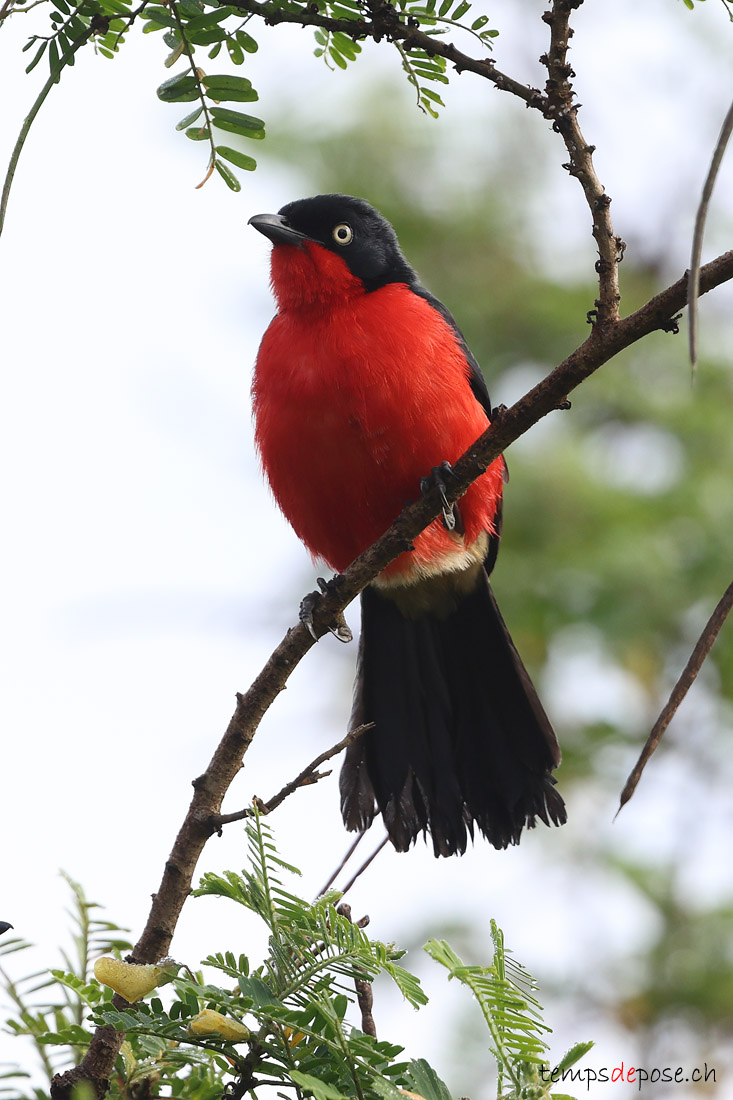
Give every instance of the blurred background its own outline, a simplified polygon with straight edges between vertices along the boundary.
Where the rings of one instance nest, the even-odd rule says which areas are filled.
[[[5,962],[11,976],[58,964],[68,935],[66,870],[137,939],[191,791],[243,691],[297,615],[298,602],[319,573],[273,506],[253,449],[248,386],[258,342],[272,314],[266,241],[246,226],[247,218],[308,194],[338,190],[365,196],[391,220],[422,279],[452,310],[486,373],[494,402],[512,403],[585,338],[595,290],[589,216],[579,186],[561,167],[565,148],[542,117],[469,74],[453,77],[439,121],[421,116],[391,48],[369,46],[350,73],[332,72],[312,56],[311,31],[256,27],[260,50],[243,69],[259,90],[269,138],[254,149],[260,165],[236,196],[214,178],[199,192],[206,152],[173,130],[183,110],[156,100],[165,49],[158,36],[133,37],[116,60],[82,56],[54,90],[32,129],[18,170],[0,249],[3,391],[0,404],[2,747],[0,916],[37,947]],[[729,622],[633,798],[614,823],[620,790],[702,627],[733,574],[731,286],[701,302],[701,363],[692,387],[684,336],[656,334],[599,371],[572,398],[572,411],[554,414],[511,447],[503,545],[494,578],[499,603],[559,733],[565,755],[558,777],[570,814],[563,830],[537,829],[509,852],[479,843],[461,859],[436,861],[422,844],[405,856],[383,851],[349,896],[356,917],[369,912],[373,936],[403,945],[432,1000],[417,1014],[388,986],[374,990],[378,1034],[431,1061],[455,1095],[488,1100],[496,1085],[480,1014],[419,950],[429,936],[446,937],[468,962],[489,962],[488,922],[495,917],[514,953],[540,981],[555,1061],[578,1039],[596,1039],[587,1066],[715,1067],[716,1082],[647,1087],[644,1096],[733,1097],[733,803],[733,631]],[[577,11],[572,56],[583,128],[628,251],[622,267],[623,312],[629,312],[686,269],[698,196],[731,94],[733,31],[723,0],[686,8],[680,0],[616,0]],[[327,637],[301,664],[266,718],[224,807],[229,812],[272,794],[345,731],[356,650]],[[301,893],[315,896],[346,851],[335,776],[290,798],[271,820],[283,857],[302,868]],[[543,82],[544,4],[498,0],[485,10],[500,33],[493,54],[500,68],[530,85]],[[184,910],[171,952],[194,968],[206,953],[229,948],[259,956],[261,930],[209,898]],[[33,17],[20,14],[5,28],[0,137],[3,164],[44,76],[44,63],[27,78],[20,50]],[[731,247],[731,159],[715,193],[704,257]],[[199,870],[240,869],[246,849],[239,824],[206,848]],[[42,1081],[24,1044],[0,1033],[0,1063],[20,1062]],[[592,1096],[631,1095],[636,1086],[594,1086]],[[362,860],[382,838],[377,826],[360,847]]]

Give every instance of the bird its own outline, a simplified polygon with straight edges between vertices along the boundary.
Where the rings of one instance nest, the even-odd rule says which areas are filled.
[[[489,426],[492,408],[485,379],[451,312],[423,286],[401,249],[393,227],[366,199],[334,193],[291,201],[274,214],[255,214],[248,223],[271,241],[271,283],[277,309],[257,352],[252,387],[255,442],[276,503],[312,556],[339,573],[391,526],[405,505],[432,484],[444,489],[452,464]],[[502,618],[489,581],[499,547],[506,465],[501,456],[449,507],[361,592],[361,630],[350,728],[373,725],[348,747],[339,780],[342,818],[348,831],[364,832],[380,813],[394,848],[401,853],[429,834],[436,857],[463,854],[477,829],[497,850],[519,842],[524,826],[563,824],[567,814],[552,773],[562,759],[557,738]]]

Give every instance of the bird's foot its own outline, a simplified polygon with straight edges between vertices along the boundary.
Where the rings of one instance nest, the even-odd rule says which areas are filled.
[[[433,488],[437,489],[442,503],[442,518],[445,528],[449,531],[455,531],[460,534],[463,530],[462,518],[456,503],[449,503],[446,494],[446,477],[455,477],[451,464],[447,461],[443,461],[440,465],[432,468],[430,475],[421,478],[420,485],[421,493],[426,496]]]
[[[329,582],[319,577],[317,581],[320,591],[314,591],[306,595],[300,603],[299,616],[301,622],[316,641],[319,639],[314,626],[314,614],[320,603],[323,595],[329,591]],[[347,643],[353,641],[353,635],[342,612],[338,612],[331,623],[327,624],[328,629],[340,642]]]

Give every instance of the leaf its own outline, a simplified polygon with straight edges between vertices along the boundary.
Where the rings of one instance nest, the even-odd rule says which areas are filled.
[[[410,1084],[411,1090],[416,1092],[425,1100],[452,1100],[449,1090],[445,1084],[428,1062],[423,1059],[411,1061],[406,1076]]]
[[[58,82],[60,77],[59,60],[58,48],[55,40],[51,40],[49,44],[49,60],[51,75],[55,77],[55,82]]]
[[[243,170],[252,171],[256,169],[256,161],[245,154],[226,146],[216,146],[216,152],[221,156]]]
[[[187,71],[170,78],[158,87],[157,92],[158,98],[165,102],[191,102],[199,98],[198,81]]]
[[[337,51],[333,45],[331,45],[328,50],[329,54],[331,58],[337,66],[344,70],[347,68],[347,60]]]
[[[258,118],[224,108],[211,108],[210,113],[215,125],[225,131],[236,133],[248,138],[261,139],[265,137],[264,122]]]
[[[215,75],[203,77],[202,83],[207,90],[207,94],[214,100],[222,101],[254,102],[260,97],[248,79],[234,75]]]
[[[256,53],[258,50],[258,44],[256,40],[246,32],[240,29],[236,33],[235,38],[237,42],[245,52],[252,54]]]
[[[184,130],[195,122],[201,114],[203,110],[203,107],[197,107],[196,109],[182,119],[176,126],[176,131]]]
[[[468,0],[462,0],[453,12],[452,17],[453,20],[458,21],[470,10],[471,4]]]
[[[193,37],[200,31],[211,29],[224,20],[233,14],[233,8],[225,7],[196,17],[189,20],[185,26],[187,37]]]
[[[163,27],[168,27],[177,29],[178,25],[174,17],[170,14],[168,10],[162,7],[150,6],[145,8],[144,14],[147,20],[149,20],[144,29],[149,31],[151,30],[155,31]]]
[[[247,977],[240,975],[238,982],[240,990],[245,996],[253,999],[254,1004],[257,1008],[282,1007],[282,1002],[261,979]]]
[[[55,1045],[88,1046],[92,1037],[90,1033],[83,1028],[77,1025],[73,1025],[58,1032],[47,1032],[42,1035],[35,1036],[35,1041],[42,1044]]]
[[[200,127],[192,127],[186,130],[185,133],[188,138],[195,141],[208,140],[210,137],[210,131],[208,125],[205,124]]]
[[[226,43],[230,58],[234,64],[238,66],[244,63],[244,53],[242,48],[238,42],[227,39]]]
[[[312,1094],[316,1100],[347,1100],[341,1092],[333,1086],[324,1082],[313,1076],[291,1068],[289,1076],[294,1083]]]
[[[229,188],[233,191],[237,192],[241,190],[241,185],[238,179],[226,166],[223,162],[217,159],[215,162],[216,169]]]
[[[553,1072],[558,1076],[571,1067],[587,1054],[594,1045],[594,1041],[588,1041],[575,1044],[563,1057]]]
[[[48,41],[44,39],[41,44],[29,65],[26,68],[26,73],[30,73],[40,61],[48,45]],[[31,42],[27,45],[30,46]]]

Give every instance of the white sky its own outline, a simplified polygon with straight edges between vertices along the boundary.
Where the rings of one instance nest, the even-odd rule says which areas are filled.
[[[190,780],[204,769],[235,702],[297,614],[297,595],[311,588],[316,572],[274,506],[261,479],[252,445],[248,385],[258,341],[271,315],[266,242],[246,227],[247,217],[300,196],[309,185],[268,158],[267,142],[255,148],[260,167],[234,196],[216,179],[197,192],[205,166],[204,148],[173,132],[178,109],[158,102],[154,89],[166,76],[158,37],[129,43],[115,62],[83,57],[50,96],[31,132],[18,170],[0,249],[2,321],[0,652],[4,782],[0,805],[3,864],[0,916],[39,948],[29,966],[58,965],[57,946],[66,935],[67,892],[57,873],[64,868],[136,938],[190,795]],[[635,801],[611,828],[614,805],[598,805],[592,790],[572,794],[569,823],[559,834],[538,830],[506,854],[480,843],[462,859],[436,861],[422,845],[405,857],[386,851],[349,898],[357,915],[370,912],[374,936],[400,942],[417,923],[438,936],[456,911],[499,921],[516,956],[538,975],[575,981],[601,943],[609,971],[654,932],[653,913],[628,886],[593,865],[593,852],[607,846],[653,860],[671,856],[680,830],[662,827],[679,809],[677,781],[660,760]],[[598,145],[597,167],[612,196],[617,230],[630,241],[666,237],[672,275],[686,266],[692,218],[707,162],[730,98],[733,28],[715,0],[688,14],[679,0],[586,4],[577,15],[573,57],[586,137]],[[225,808],[240,808],[256,793],[266,798],[344,732],[355,650],[327,639],[302,664],[264,722]],[[345,116],[364,86],[356,74],[332,74],[308,55],[309,32],[269,32],[250,68],[264,117],[275,127],[278,109],[307,121],[317,135],[322,118]],[[346,849],[333,780],[293,796],[272,821],[285,858],[304,868],[304,895],[314,894]],[[205,899],[187,905],[172,947],[175,956],[193,966],[210,951],[259,942],[241,916]],[[545,255],[559,273],[574,268],[589,243],[577,185],[559,169],[546,191],[552,216],[541,225]],[[433,971],[434,1006],[417,1016],[381,990],[374,1010],[382,1038],[409,1040],[409,1053],[446,1063],[438,1038],[442,1013],[457,997]],[[535,84],[542,79],[535,60],[545,47],[540,3],[517,6],[503,0],[486,9],[504,32],[495,50],[498,65]],[[26,25],[19,15],[3,35],[5,54],[0,81],[0,162],[6,163],[21,121],[45,75],[43,62],[30,78],[8,51]],[[232,826],[205,851],[199,870],[241,867],[245,855],[240,828]],[[604,1026],[589,1066],[643,1058],[629,1034]],[[584,1007],[555,1020],[554,1056],[600,1029]],[[686,874],[709,897],[730,891],[717,860],[698,855]],[[429,126],[468,155],[484,134],[453,124],[450,110],[437,126],[411,114],[409,124]],[[471,112],[486,90],[465,73],[449,93],[449,105]],[[729,164],[716,194],[718,235],[731,226]],[[0,1063],[20,1058],[15,1044],[0,1034]],[[490,116],[508,108],[505,98],[489,89]],[[626,1095],[599,1085],[593,1096]],[[414,951],[406,963],[425,970]]]

